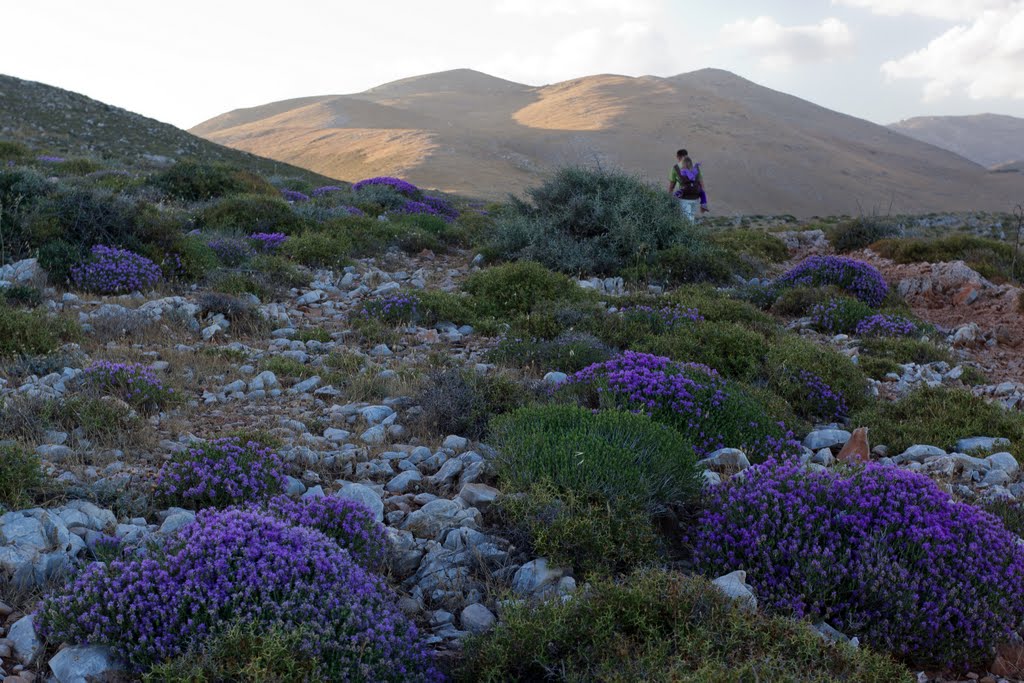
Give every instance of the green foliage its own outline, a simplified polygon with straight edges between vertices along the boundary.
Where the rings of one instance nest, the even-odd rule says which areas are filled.
[[[304,287],[309,285],[311,278],[309,273],[298,268],[283,257],[275,255],[259,254],[251,259],[249,266],[260,278],[266,287],[276,290],[285,290]]]
[[[64,240],[56,239],[45,243],[38,251],[38,262],[48,275],[51,281],[63,283],[67,282],[70,275],[71,268],[81,262],[85,257],[85,250]]]
[[[670,285],[706,282],[722,284],[731,281],[738,265],[734,255],[725,248],[696,241],[692,241],[688,244],[677,245],[655,252],[650,268],[650,274],[652,278]]]
[[[425,380],[416,397],[416,402],[423,409],[418,422],[425,428],[438,435],[453,434],[475,439],[484,435],[493,416],[507,413],[531,402],[532,397],[528,390],[511,377],[501,374],[484,375],[458,369],[449,369],[431,373]]]
[[[294,338],[297,340],[305,342],[312,341],[316,341],[322,343],[328,343],[332,341],[332,337],[328,331],[321,327],[311,327],[302,329],[298,331]]]
[[[856,413],[852,418],[854,424],[870,427],[873,442],[887,445],[892,453],[898,454],[913,444],[926,444],[948,449],[959,439],[981,435],[1008,438],[1011,442],[1010,450],[1019,458],[1024,457],[1024,415],[1004,409],[996,404],[991,404],[963,389],[935,388],[924,387],[913,391],[896,402],[879,402]]]
[[[677,432],[653,421],[647,416],[611,410],[597,413],[570,404],[523,408],[492,422],[492,439],[500,454],[497,460],[499,478],[506,489],[527,490],[533,482],[548,481],[559,491],[568,491],[590,498],[611,501],[612,505],[642,510],[651,514],[660,512],[673,503],[685,503],[694,499],[701,489],[691,445]]]
[[[774,235],[766,231],[746,228],[732,228],[711,234],[711,243],[725,250],[734,255],[734,259],[746,264],[745,270],[747,275],[759,274],[764,271],[766,264],[784,262],[789,256],[788,249],[783,241]]]
[[[828,237],[836,251],[840,253],[846,253],[862,249],[883,239],[892,237],[900,233],[900,228],[891,220],[885,217],[877,216],[861,216],[854,219],[841,222],[827,230]]]
[[[4,140],[0,140],[0,160],[7,161],[21,161],[28,158],[31,153],[28,147],[19,142]]]
[[[559,335],[552,340],[505,338],[487,355],[488,360],[506,366],[526,366],[542,371],[556,370],[567,373],[573,373],[595,363],[606,360],[613,355],[613,350],[593,335],[583,332],[566,332]]]
[[[0,170],[0,261],[10,258],[20,258],[30,253],[31,245],[28,229],[29,219],[35,206],[52,190],[46,178],[32,170],[16,168],[7,170]]]
[[[261,364],[263,369],[271,371],[280,378],[289,377],[304,379],[317,374],[316,369],[309,365],[305,364],[298,360],[278,355],[275,355],[267,359]]]
[[[3,288],[0,293],[8,306],[17,307],[34,308],[40,306],[43,300],[42,292],[38,288],[24,285],[13,285]]]
[[[450,322],[457,325],[469,324],[473,325],[476,319],[476,315],[473,298],[453,292],[447,292],[437,289],[426,289],[417,293],[419,314],[425,324],[431,325],[441,322]]]
[[[812,308],[811,313],[813,326],[817,331],[829,334],[853,334],[859,322],[877,313],[874,308],[860,300],[847,296],[839,296],[816,308]]]
[[[203,280],[212,272],[218,268],[218,260],[215,252],[207,245],[205,240],[199,236],[193,235],[185,235],[176,239],[169,249],[169,253],[177,255],[177,259],[170,258],[165,259],[165,263],[174,265],[173,272],[166,273],[167,275],[177,277],[189,282],[198,282]]]
[[[725,377],[746,382],[752,381],[762,374],[769,345],[764,335],[733,322],[705,322],[696,323],[662,336],[638,340],[630,346],[635,350],[665,356],[679,362],[695,362],[707,365],[717,370]]]
[[[167,227],[152,206],[132,203],[123,197],[104,189],[60,186],[58,190],[39,203],[30,227],[30,238],[35,246],[44,247],[49,241],[59,239],[77,247],[84,253],[91,247],[98,244],[122,247],[138,252],[143,245],[167,237]]]
[[[123,401],[106,397],[98,397],[87,395],[73,395],[60,400],[52,400],[45,403],[39,414],[41,424],[60,431],[74,432],[79,429],[84,437],[100,445],[111,446],[123,446],[127,443],[133,443],[138,448],[139,435],[144,425],[141,418]]]
[[[863,362],[864,357],[888,360],[898,364],[916,363],[921,364],[943,361],[951,364],[954,360],[949,351],[929,341],[923,341],[919,339],[875,337],[862,339],[860,343],[860,357]]]
[[[84,158],[72,158],[55,164],[55,170],[62,175],[86,175],[100,170],[104,167],[100,163],[90,159]]]
[[[497,216],[491,248],[504,258],[533,260],[553,269],[570,273],[612,274],[630,264],[646,260],[651,254],[675,242],[683,224],[677,202],[664,192],[622,172],[570,167],[559,170],[549,181],[526,191],[533,204],[515,198],[510,209]]]
[[[187,160],[179,162],[167,169],[159,172],[150,177],[149,184],[158,188],[171,197],[186,201],[201,201],[230,195],[243,194],[278,195],[277,189],[254,173],[222,163],[209,163]]]
[[[362,186],[354,195],[355,200],[354,205],[369,214],[377,215],[386,211],[399,209],[403,207],[409,198],[387,185],[371,185]]]
[[[829,644],[805,622],[744,611],[704,578],[660,571],[635,572],[624,581],[593,580],[589,592],[566,602],[554,600],[541,604],[511,605],[503,611],[501,623],[493,633],[472,638],[466,645],[466,656],[458,680],[488,683],[511,681],[556,681],[568,683],[629,683],[636,681],[687,683],[726,683],[768,681],[775,683],[910,683],[915,680],[910,672],[886,657],[863,648]]]
[[[846,355],[794,335],[785,335],[777,340],[767,353],[765,365],[769,374],[769,386],[771,390],[786,400],[801,417],[810,418],[817,414],[818,407],[808,392],[806,384],[798,375],[801,370],[810,372],[842,396],[850,410],[856,410],[870,402],[867,380],[862,372]]]
[[[199,220],[204,228],[210,230],[241,230],[246,233],[265,232],[282,232],[290,235],[300,232],[304,223],[292,210],[289,204],[281,198],[254,194],[246,194],[223,198],[200,214]]]
[[[767,335],[775,333],[779,327],[778,323],[770,316],[748,302],[732,298],[727,294],[706,285],[690,285],[676,289],[666,297],[666,303],[670,304],[674,303],[687,307],[696,308],[707,322],[730,322],[739,324],[749,329],[761,332]]]
[[[580,300],[584,297],[583,291],[567,276],[550,271],[538,263],[527,261],[519,261],[489,268],[473,274],[465,282],[464,289],[474,297],[478,314],[500,317],[529,313],[542,302],[565,300],[569,301]]]
[[[48,316],[43,310],[25,311],[13,309],[5,304],[0,304],[0,358],[10,358],[22,355],[45,355],[55,350],[64,342],[77,338],[79,331],[78,327],[68,319]]]
[[[280,626],[258,624],[250,621],[235,621],[223,631],[193,647],[185,654],[152,667],[141,679],[148,683],[214,683],[230,681],[310,681],[318,679],[321,674],[322,662],[302,651],[309,636],[303,629],[286,629]]]
[[[832,287],[817,287],[799,286],[791,288],[783,289],[778,295],[771,307],[771,312],[779,316],[792,317],[806,317],[816,305],[823,305],[840,295],[839,289]]]
[[[271,289],[253,274],[221,272],[212,278],[211,286],[215,292],[238,296],[245,294],[251,294],[261,299],[270,297]]]
[[[338,268],[346,263],[352,250],[352,241],[348,234],[340,231],[322,232],[307,232],[300,235],[290,237],[284,244],[282,249],[283,253],[299,263],[314,268]]]
[[[1018,258],[1014,267],[1014,250],[1013,245],[996,240],[968,234],[954,234],[936,238],[888,239],[878,242],[874,248],[878,253],[899,263],[964,261],[972,268],[986,278],[1013,279],[1020,281],[1024,278],[1024,259]]]
[[[32,505],[34,497],[42,488],[45,480],[41,468],[39,458],[16,445],[0,445],[0,509],[18,510]]]
[[[525,492],[506,494],[498,499],[496,511],[502,527],[510,531],[515,545],[529,549],[532,555],[545,557],[556,566],[569,566],[579,580],[595,575],[627,572],[656,558],[658,540],[650,518],[645,511],[629,506],[614,506],[609,501],[578,494],[570,490],[559,490],[549,482],[533,483]]]

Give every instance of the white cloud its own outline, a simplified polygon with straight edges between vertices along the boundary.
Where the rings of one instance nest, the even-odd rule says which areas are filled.
[[[893,16],[914,15],[953,21],[970,19],[987,10],[1004,10],[1018,3],[1013,0],[832,0],[832,4],[867,9],[879,15]]]
[[[957,95],[964,95],[974,100],[1005,97],[1024,100],[1024,1],[1010,2],[1005,7],[983,11],[971,24],[953,27],[933,40],[924,48],[883,64],[882,71],[889,80],[906,79],[924,80],[923,95],[927,102]]]
[[[587,16],[597,12],[629,16],[644,16],[657,12],[662,3],[657,0],[632,0],[625,2],[618,0],[500,0],[495,7],[495,11],[502,14],[524,15],[534,17],[569,16]]]
[[[792,26],[782,26],[773,17],[761,16],[751,20],[741,19],[722,27],[721,34],[724,40],[731,45],[741,47],[758,56],[762,65],[771,68],[785,68],[795,63],[825,61],[845,53],[854,45],[853,36],[846,24],[835,18],[827,18],[816,24]]]

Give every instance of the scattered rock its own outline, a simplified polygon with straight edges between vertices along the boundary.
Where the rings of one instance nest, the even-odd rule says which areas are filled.
[[[746,584],[745,580],[746,576],[746,572],[742,570],[738,570],[712,580],[712,583],[717,587],[726,595],[739,603],[742,608],[747,611],[756,612],[758,603],[756,596],[751,587]]]

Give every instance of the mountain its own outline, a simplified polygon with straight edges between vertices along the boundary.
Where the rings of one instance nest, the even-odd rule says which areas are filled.
[[[916,117],[888,125],[891,129],[919,140],[953,152],[987,167],[995,167],[1024,159],[1024,118],[992,114],[963,116]]]
[[[170,125],[94,100],[83,95],[47,85],[0,74],[0,139],[21,142],[37,152],[65,156],[84,156],[97,157],[131,166],[187,157],[201,161],[230,163],[268,175],[296,175],[321,183],[329,183],[331,179],[298,167],[213,143]]]
[[[192,128],[192,132],[210,140],[348,180],[395,174],[424,187],[495,199],[537,184],[560,165],[581,163],[623,168],[665,187],[676,148],[686,147],[703,166],[714,212],[819,215],[880,211],[909,212],[979,209],[1008,210],[1024,192],[1024,178],[1008,173],[990,173],[981,165],[883,127],[768,89],[723,70],[707,69],[666,78],[595,75],[540,87],[519,84],[463,68],[401,80],[355,94],[308,97],[228,112]]]

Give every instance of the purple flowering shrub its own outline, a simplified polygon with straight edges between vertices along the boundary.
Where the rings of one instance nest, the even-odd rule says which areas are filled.
[[[888,294],[888,287],[880,272],[868,263],[847,257],[833,256],[811,256],[780,277],[775,284],[779,286],[835,286],[864,302],[872,306],[879,306]]]
[[[174,398],[173,388],[165,387],[152,369],[147,366],[136,363],[121,363],[99,360],[92,363],[83,370],[80,379],[84,390],[106,396],[115,396],[136,409],[149,411],[159,409]]]
[[[747,471],[743,479],[715,488],[689,540],[693,545],[696,565],[711,577],[743,568],[761,603],[770,611],[814,621],[823,620],[848,635],[908,660],[925,664],[958,665],[991,661],[991,648],[1024,620],[1024,549],[995,517],[967,504],[954,502],[929,477],[891,467],[872,465],[845,474],[833,471],[809,472],[792,462],[769,462]]]
[[[840,297],[812,306],[810,313],[812,327],[820,332],[832,334],[846,334],[853,333],[861,321],[870,316],[874,315],[874,309],[862,301],[845,297]]]
[[[739,386],[722,378],[716,370],[700,363],[678,363],[664,357],[630,351],[626,351],[610,360],[592,365],[571,375],[559,392],[573,392],[583,405],[593,408],[613,408],[648,414],[656,420],[671,425],[691,441],[696,456],[701,459],[721,447],[741,448],[754,462],[782,452],[793,455],[800,453],[800,445],[783,423],[771,421],[763,405]]]
[[[430,196],[424,196],[421,201],[432,210],[432,214],[440,216],[449,222],[453,221],[459,218],[459,211],[449,202],[443,198]]]
[[[89,260],[71,267],[69,273],[71,283],[77,288],[99,294],[120,294],[151,289],[160,281],[162,273],[159,266],[149,259],[128,250],[102,245],[94,245]]]
[[[313,528],[323,533],[348,552],[359,565],[371,569],[380,566],[384,559],[388,543],[384,527],[376,521],[374,514],[366,505],[358,501],[330,496],[296,501],[283,494],[269,500],[266,505],[267,512],[293,525]]]
[[[289,189],[281,190],[281,195],[286,201],[296,203],[305,202],[310,200],[309,196],[299,191]]]
[[[336,192],[343,192],[345,189],[339,186],[329,185],[327,186],[321,186],[314,189],[311,194],[312,199]]]
[[[255,441],[247,441],[244,445],[238,437],[226,437],[200,443],[177,454],[163,466],[157,477],[156,485],[159,496],[169,502],[193,509],[208,507],[226,507],[230,505],[252,503],[281,492],[284,487],[284,464],[277,454]]]
[[[383,186],[391,189],[409,198],[416,199],[421,196],[421,190],[414,185],[406,181],[393,177],[384,176],[382,177],[375,177],[358,181],[352,187],[353,191],[358,192],[364,188],[376,186]]]
[[[407,200],[403,205],[393,210],[394,213],[409,215],[421,215],[436,216],[442,219],[446,222],[452,222],[457,216],[457,212],[453,208],[449,207],[456,214],[454,218],[438,209],[435,203],[425,201]],[[425,199],[434,199],[429,197]]]
[[[357,317],[367,320],[376,320],[392,324],[411,323],[419,319],[419,301],[417,297],[406,295],[392,295],[379,298],[365,303],[356,313]]]
[[[248,240],[255,250],[259,252],[266,253],[275,251],[289,238],[286,234],[279,232],[268,233],[264,232],[250,234]]]
[[[797,385],[801,388],[791,393],[791,401],[795,412],[824,422],[843,421],[849,414],[849,407],[846,400],[841,391],[827,384],[824,379],[807,370],[799,369],[792,375],[791,382]]]
[[[876,314],[865,318],[858,322],[854,331],[858,336],[891,337],[905,337],[917,334],[919,330],[915,322],[902,316],[885,314]]]
[[[147,547],[129,559],[91,564],[62,591],[47,596],[36,613],[37,626],[49,641],[106,646],[138,672],[187,653],[189,646],[204,642],[241,620],[260,626],[302,630],[301,654],[317,661],[321,680],[440,681],[415,626],[401,613],[383,579],[359,566],[348,553],[319,531],[295,526],[254,510],[201,510],[193,523],[177,531],[160,547]]]
[[[637,327],[637,333],[641,331],[651,334],[664,334],[688,323],[704,321],[703,317],[696,308],[686,307],[679,304],[675,304],[658,308],[645,305],[637,305],[621,308],[618,313],[631,328]]]
[[[214,253],[222,265],[229,267],[238,267],[250,259],[254,253],[253,245],[246,239],[234,237],[217,237],[207,240],[206,244]]]

